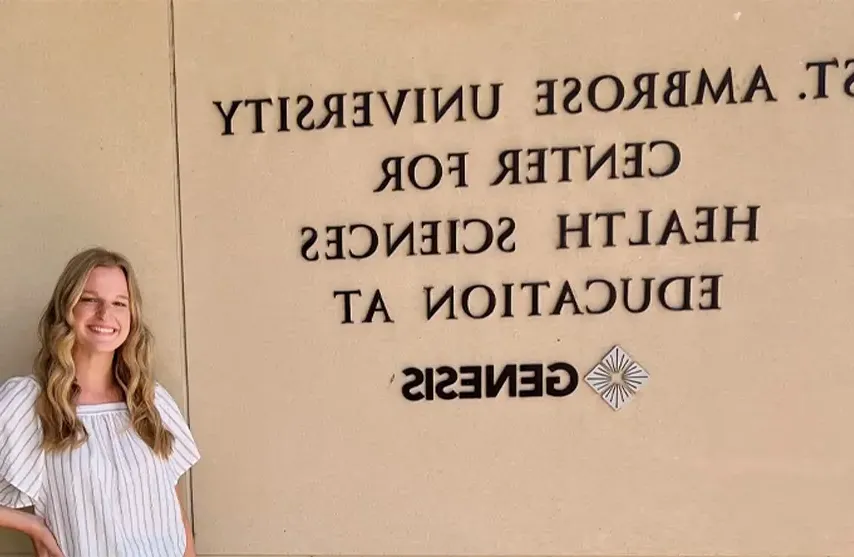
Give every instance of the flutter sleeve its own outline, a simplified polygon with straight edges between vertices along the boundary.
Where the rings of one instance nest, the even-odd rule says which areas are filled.
[[[190,429],[174,399],[161,384],[157,384],[155,391],[155,405],[159,411],[165,427],[172,433],[175,439],[173,446],[173,450],[168,462],[173,478],[173,482],[177,483],[181,476],[200,460],[200,453]]]
[[[42,438],[40,422],[35,412],[35,402],[40,389],[34,378],[27,376],[8,379],[0,385],[0,506],[11,508],[23,508],[35,505],[40,496],[44,473],[44,457],[41,445]]]

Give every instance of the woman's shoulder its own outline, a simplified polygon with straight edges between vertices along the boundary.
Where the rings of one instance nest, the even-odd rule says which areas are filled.
[[[40,385],[34,376],[16,376],[3,380],[0,384],[0,438],[4,433],[9,434],[15,431],[19,432],[24,429],[39,428],[35,410],[35,404],[41,389]]]
[[[39,383],[34,375],[23,375],[21,376],[14,376],[0,381],[0,410],[10,410],[20,406],[23,407],[28,403],[32,406],[38,396],[41,388]]]
[[[155,380],[154,401],[155,405],[164,421],[171,426],[178,424],[184,421],[183,413],[176,400],[166,387],[159,382]]]
[[[175,399],[164,386],[155,382],[155,404],[166,427],[174,435],[175,441],[174,450],[170,460],[175,472],[175,481],[200,459],[200,453],[188,423]]]
[[[166,387],[161,382],[154,380],[154,398],[156,406],[169,406],[167,407],[178,406],[174,398]]]

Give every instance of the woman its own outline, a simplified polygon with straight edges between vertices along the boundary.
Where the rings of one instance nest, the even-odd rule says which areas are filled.
[[[175,557],[195,555],[193,538],[175,486],[181,476],[200,458],[194,439],[173,398],[153,379],[150,361],[152,336],[142,319],[139,287],[131,264],[121,255],[98,248],[85,251],[72,258],[60,276],[51,299],[39,322],[40,346],[33,375],[13,377],[0,385],[0,526],[29,534],[39,557]],[[33,506],[34,514],[16,510]]]

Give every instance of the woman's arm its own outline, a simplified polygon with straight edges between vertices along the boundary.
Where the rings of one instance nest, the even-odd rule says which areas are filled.
[[[0,528],[5,528],[15,530],[23,533],[33,538],[37,534],[40,527],[44,527],[44,522],[34,515],[21,511],[0,506]]]
[[[187,541],[184,557],[196,557],[194,538],[191,525],[186,514],[180,492],[177,486],[176,489],[176,496],[178,498]]]
[[[0,528],[6,528],[22,532],[30,537],[34,545],[39,556],[62,557],[62,552],[57,543],[53,535],[47,527],[43,519],[32,514],[21,511],[0,506]]]

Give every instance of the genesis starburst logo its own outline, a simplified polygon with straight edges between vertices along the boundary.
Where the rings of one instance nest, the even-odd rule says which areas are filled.
[[[645,369],[638,364],[619,346],[614,346],[596,365],[585,377],[585,382],[593,388],[600,396],[606,402],[615,410],[619,410],[629,402],[643,385],[649,381],[649,375]]]

